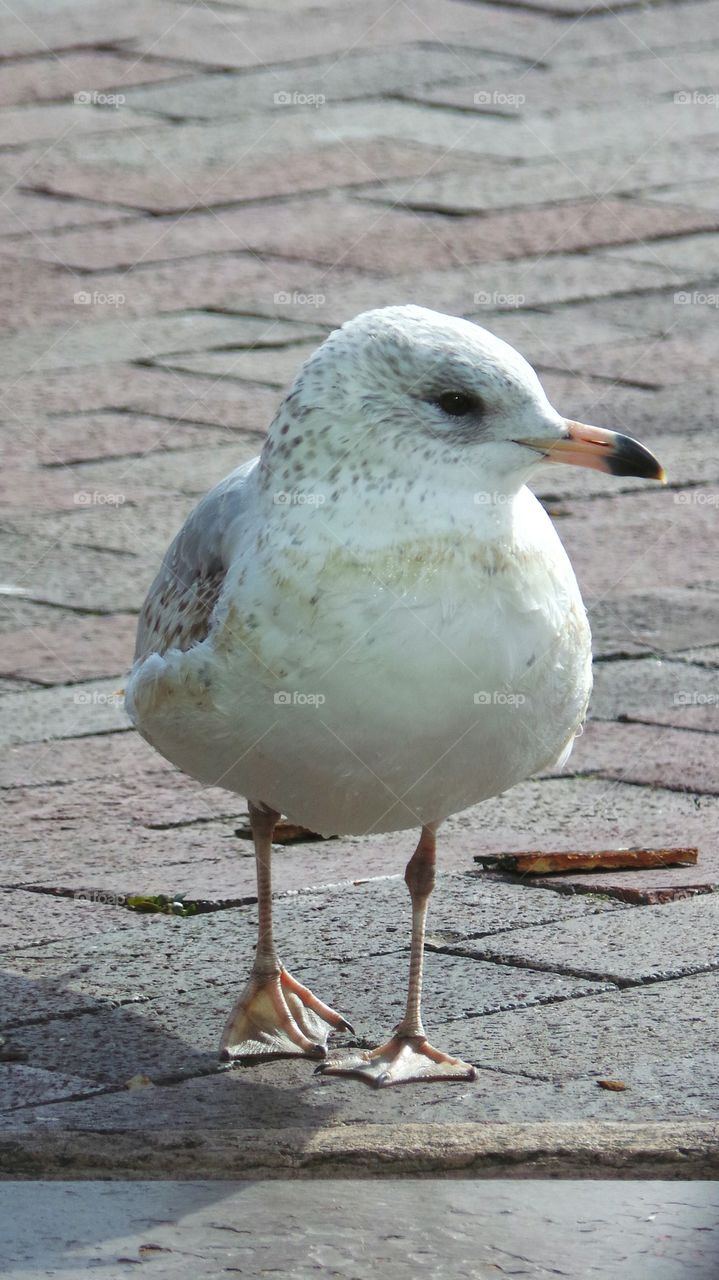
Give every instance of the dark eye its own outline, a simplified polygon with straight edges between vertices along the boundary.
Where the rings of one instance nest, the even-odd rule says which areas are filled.
[[[460,418],[482,409],[476,397],[463,392],[445,392],[431,401],[449,416]]]

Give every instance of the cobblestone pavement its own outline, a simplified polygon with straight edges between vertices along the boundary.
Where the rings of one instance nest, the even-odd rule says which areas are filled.
[[[117,5],[14,0],[2,6],[0,255],[3,538],[1,694],[5,806],[2,885],[1,1164],[8,1173],[130,1167],[140,1148],[154,1173],[180,1166],[195,1142],[223,1143],[225,1172],[243,1172],[243,1159],[293,1166],[291,1133],[319,1165],[352,1139],[358,1167],[386,1159],[383,1131],[416,1163],[547,1158],[565,1172],[602,1151],[595,1169],[641,1169],[696,1173],[716,1161],[718,895],[716,734],[719,697],[717,594],[716,316],[719,303],[719,2],[393,0],[130,1]],[[447,823],[440,840],[441,879],[430,920],[426,1016],[433,1033],[480,1067],[478,1083],[446,1091],[436,1084],[376,1095],[354,1082],[314,1078],[306,1062],[220,1072],[214,1055],[224,1015],[249,967],[254,919],[252,858],[238,797],[182,779],[130,731],[114,696],[132,657],[134,617],[169,539],[201,492],[257,449],[285,383],[325,332],[364,307],[409,301],[472,317],[513,343],[536,365],[554,403],[567,415],[638,435],[667,466],[668,488],[556,467],[539,488],[576,566],[595,634],[596,684],[589,723],[563,773],[532,781]],[[344,1010],[368,1045],[395,1019],[407,962],[408,904],[400,875],[412,844],[407,834],[299,845],[277,851],[277,891],[306,890],[277,903],[286,962]],[[698,845],[697,867],[527,884],[477,867],[476,856],[505,850],[599,848],[620,845]],[[127,894],[182,895],[201,915],[137,914],[125,906]],[[622,1092],[597,1087],[604,1076],[623,1081]],[[510,1126],[512,1155],[496,1155]]]

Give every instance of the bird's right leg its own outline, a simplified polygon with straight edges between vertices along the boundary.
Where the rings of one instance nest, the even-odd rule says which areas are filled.
[[[287,972],[278,957],[274,942],[272,924],[271,856],[273,829],[280,815],[266,806],[249,803],[249,810],[256,855],[259,926],[255,959],[248,983],[232,1010],[225,1026],[219,1052],[224,1060],[256,1060],[290,1056],[325,1057],[327,1040],[332,1030],[351,1031],[351,1026],[337,1013],[318,999]]]

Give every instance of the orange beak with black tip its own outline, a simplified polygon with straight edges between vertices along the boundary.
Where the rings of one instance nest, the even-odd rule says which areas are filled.
[[[618,476],[633,476],[666,482],[666,476],[663,468],[654,455],[643,445],[629,436],[570,420],[564,420],[565,434],[554,440],[530,438],[517,440],[516,443],[529,447],[542,454],[547,462],[567,463],[594,469]]]

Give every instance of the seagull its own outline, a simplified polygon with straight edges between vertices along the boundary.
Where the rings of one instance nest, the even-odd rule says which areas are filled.
[[[221,1035],[221,1057],[246,1063],[291,1055],[319,1059],[323,1073],[356,1077],[377,1088],[412,1081],[475,1079],[475,1067],[430,1044],[420,1015],[426,911],[435,880],[437,829],[443,820],[565,760],[586,713],[592,683],[590,629],[574,572],[554,526],[526,482],[547,463],[570,463],[617,475],[664,480],[663,468],[647,449],[626,435],[565,419],[552,407],[534,370],[514,348],[472,322],[408,304],[367,311],[334,330],[302,366],[270,426],[260,455],[231,473],[201,500],[170,545],[140,613],[135,661],[126,689],[126,709],[141,735],[175,766],[205,784],[222,786],[247,798],[256,857],[259,928],[254,965]],[[282,816],[327,837],[420,829],[418,843],[404,873],[411,900],[411,939],[406,1012],[384,1044],[327,1055],[329,1033],[352,1031],[351,1024],[285,970],[273,939],[271,868],[273,830]]]

